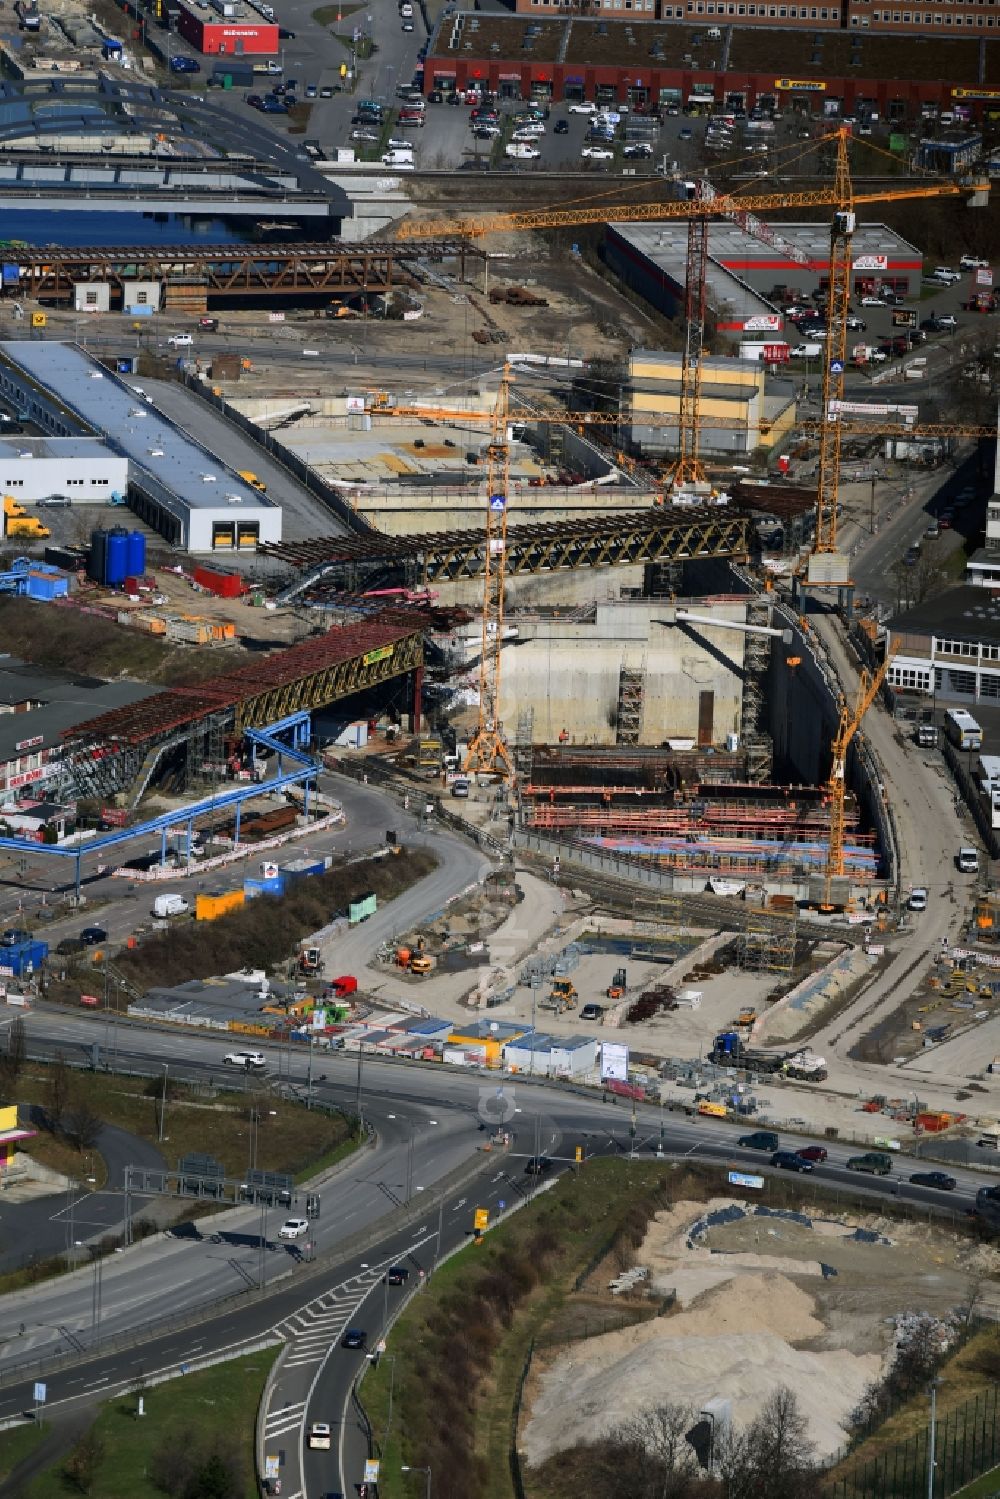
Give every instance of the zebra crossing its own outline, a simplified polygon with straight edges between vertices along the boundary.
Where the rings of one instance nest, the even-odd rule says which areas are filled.
[[[290,1344],[290,1350],[283,1362],[283,1368],[287,1370],[321,1363],[334,1343],[341,1337],[374,1285],[382,1279],[386,1266],[369,1268],[316,1298],[277,1325],[274,1330]]]

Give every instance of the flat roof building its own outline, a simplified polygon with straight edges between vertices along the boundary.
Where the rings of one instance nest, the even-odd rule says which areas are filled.
[[[128,487],[128,460],[124,455],[114,452],[101,439],[84,437],[44,438],[24,437],[0,438],[0,491],[24,503],[36,503],[56,496],[78,503],[107,503],[114,495],[125,497]]]
[[[195,553],[255,549],[258,541],[280,541],[282,509],[232,471],[121,378],[107,370],[77,345],[47,340],[0,342],[0,392],[28,419],[55,437],[103,436],[109,451],[128,460],[129,507],[173,544]]]

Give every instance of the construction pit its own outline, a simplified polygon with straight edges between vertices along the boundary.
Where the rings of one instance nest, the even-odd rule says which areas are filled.
[[[917,1313],[936,1319],[944,1345],[955,1337],[973,1286],[987,1315],[998,1306],[1000,1251],[959,1238],[941,1226],[836,1210],[818,1198],[796,1212],[718,1196],[707,1201],[681,1200],[655,1217],[635,1257],[637,1279],[616,1295],[621,1266],[610,1255],[575,1292],[565,1313],[575,1318],[574,1337],[561,1346],[536,1346],[526,1390],[517,1446],[533,1468],[565,1449],[595,1441],[628,1419],[670,1402],[697,1413],[713,1400],[730,1401],[732,1424],[739,1428],[756,1416],[772,1391],[792,1388],[820,1460],[832,1457],[846,1442],[850,1417],[868,1386],[884,1372],[896,1339],[906,1337]],[[613,1305],[628,1325],[593,1336],[579,1335],[588,1325],[606,1326]]]

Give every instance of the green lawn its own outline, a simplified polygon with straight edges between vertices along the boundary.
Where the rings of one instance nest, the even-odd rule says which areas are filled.
[[[44,1424],[31,1423],[0,1432],[0,1485],[7,1478],[14,1468],[36,1448],[46,1435],[46,1428]]]
[[[992,1499],[995,1495],[1000,1494],[1000,1466],[989,1471],[954,1495],[952,1499]]]
[[[144,1392],[145,1416],[136,1416],[137,1396],[130,1394],[104,1404],[91,1430],[102,1448],[88,1492],[91,1499],[161,1499],[165,1490],[154,1482],[173,1460],[191,1455],[197,1464],[215,1453],[238,1465],[241,1493],[248,1499],[259,1499],[254,1466],[254,1431],[258,1405],[267,1375],[279,1349],[273,1348],[173,1380]],[[25,1499],[66,1499],[67,1492],[80,1492],[80,1487],[66,1481],[66,1457],[26,1488]]]

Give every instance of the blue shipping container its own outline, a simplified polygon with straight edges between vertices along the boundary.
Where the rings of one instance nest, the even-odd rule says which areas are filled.
[[[19,264],[5,263],[2,266],[2,282],[4,286],[19,284],[20,274],[20,268]]]
[[[23,977],[38,971],[48,954],[48,944],[42,941],[29,941],[4,950],[2,954],[3,966],[11,968],[15,977]]]

